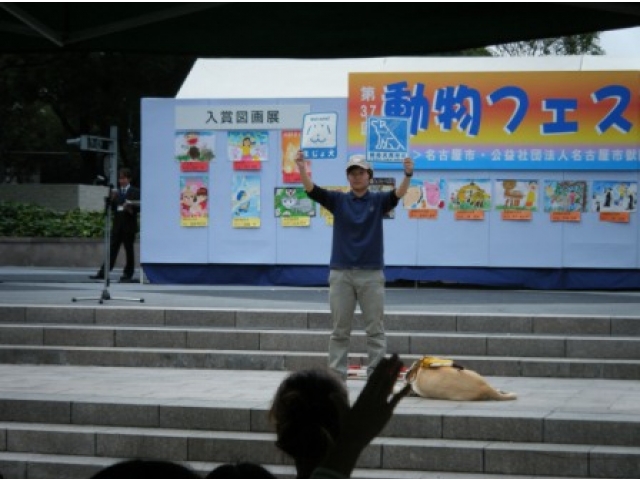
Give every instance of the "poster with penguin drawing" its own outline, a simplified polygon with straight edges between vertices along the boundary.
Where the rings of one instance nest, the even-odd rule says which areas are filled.
[[[234,173],[232,177],[232,191],[231,196],[232,224],[233,228],[256,228],[260,227],[260,213],[261,209],[260,200],[260,175],[247,173]]]
[[[590,211],[595,212],[635,212],[637,207],[637,191],[638,187],[637,182],[609,181],[595,180],[592,184],[590,203]]]

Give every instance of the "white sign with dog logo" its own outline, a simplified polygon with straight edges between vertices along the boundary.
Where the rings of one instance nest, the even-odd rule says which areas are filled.
[[[301,148],[306,159],[335,159],[337,156],[337,113],[333,112],[328,112],[324,113],[312,113],[304,115],[301,140]]]

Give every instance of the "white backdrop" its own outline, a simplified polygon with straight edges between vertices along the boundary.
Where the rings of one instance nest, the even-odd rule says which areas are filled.
[[[319,215],[312,219],[310,227],[282,227],[274,214],[273,188],[282,186],[280,130],[269,130],[269,159],[259,173],[261,181],[261,227],[256,229],[232,229],[231,194],[232,163],[227,157],[227,131],[216,131],[216,158],[211,162],[209,175],[209,225],[205,227],[180,227],[180,176],[179,163],[174,160],[175,108],[179,105],[254,105],[262,102],[273,104],[275,100],[205,100],[145,99],[143,103],[141,250],[141,263],[211,264],[327,265],[330,253],[331,229]],[[498,210],[487,211],[483,221],[459,221],[449,210],[440,210],[438,220],[411,220],[401,205],[396,209],[395,219],[385,220],[385,259],[388,266],[416,266],[638,268],[640,255],[638,212],[633,213],[629,224],[600,222],[597,213],[584,212],[580,223],[553,223],[543,210],[540,198],[537,211],[531,221],[503,221]],[[316,160],[312,167],[313,180],[320,185],[347,185],[343,162],[346,157],[346,99],[280,99],[281,104],[309,104],[312,111],[334,111],[339,114],[338,160]],[[638,181],[638,172],[570,172],[518,171],[517,177],[545,180],[610,180]],[[470,178],[469,172],[431,171],[427,176],[454,179]],[[474,177],[496,180],[514,176],[514,172],[473,172]],[[394,171],[380,171],[379,176],[393,176],[398,183],[402,174]],[[417,172],[418,177],[428,172]]]
[[[313,161],[313,180],[320,185],[347,185],[343,167],[347,156],[347,101],[349,72],[388,71],[402,72],[421,71],[640,70],[640,59],[576,56],[572,57],[518,58],[389,58],[330,60],[198,60],[175,99],[142,99],[142,162],[141,263],[168,264],[327,265],[330,253],[331,229],[318,214],[309,227],[282,227],[274,214],[273,190],[282,185],[280,131],[269,130],[269,158],[259,173],[261,181],[261,227],[256,229],[232,229],[231,194],[232,163],[227,157],[227,131],[215,131],[216,158],[211,162],[209,176],[209,225],[205,227],[180,227],[180,175],[179,164],[174,160],[175,112],[177,106],[266,105],[309,105],[312,112],[338,112],[338,160]],[[456,221],[452,212],[443,209],[436,220],[413,220],[400,205],[394,219],[385,221],[385,259],[388,266],[597,268],[640,268],[639,212],[634,212],[628,225],[600,222],[597,213],[584,212],[579,223],[552,223],[539,198],[538,210],[529,221],[503,221],[498,210],[487,211],[483,221]],[[605,180],[638,181],[638,172],[589,172],[501,171],[475,172],[474,177],[494,180],[512,177],[546,180]],[[471,176],[468,172],[432,171],[416,173],[430,178],[463,179]],[[400,171],[380,171],[379,176],[400,178]]]

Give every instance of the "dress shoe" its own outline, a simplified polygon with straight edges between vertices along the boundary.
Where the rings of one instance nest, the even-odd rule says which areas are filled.
[[[122,275],[120,279],[120,283],[132,283],[133,281],[133,280],[132,276],[128,276]]]
[[[88,278],[95,280],[99,279],[102,280],[104,279],[104,275],[98,274],[94,275],[92,275]]]

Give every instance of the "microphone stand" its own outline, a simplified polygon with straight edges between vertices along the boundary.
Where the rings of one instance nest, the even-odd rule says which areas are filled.
[[[105,201],[105,208],[104,243],[104,255],[103,274],[104,284],[102,293],[100,297],[76,297],[72,298],[73,302],[84,300],[98,300],[101,305],[106,300],[112,300],[133,301],[143,303],[145,299],[141,298],[121,297],[112,297],[109,292],[108,288],[110,284],[110,231],[111,221],[110,217],[111,205],[111,192],[113,189],[113,185],[108,185],[109,190],[107,195],[104,199]]]

